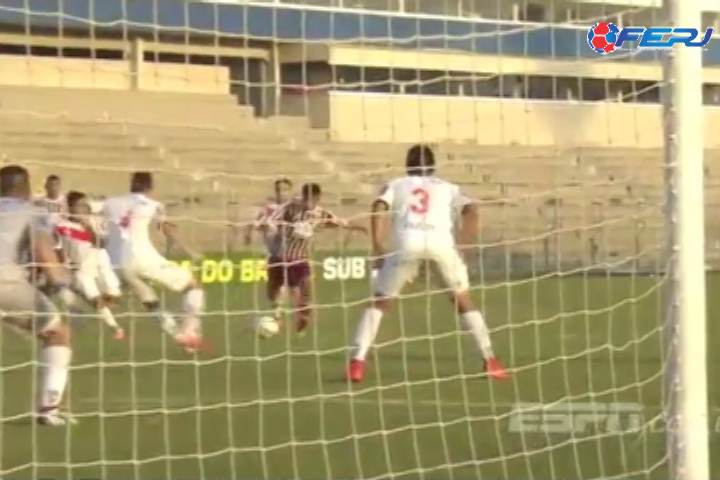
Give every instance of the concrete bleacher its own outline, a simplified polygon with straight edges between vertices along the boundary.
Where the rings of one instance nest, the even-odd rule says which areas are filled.
[[[299,183],[314,178],[326,185],[328,203],[346,215],[365,213],[371,195],[383,181],[400,172],[403,144],[334,143],[296,119],[274,118],[258,121],[247,107],[238,106],[230,95],[197,95],[10,87],[0,87],[0,153],[4,161],[21,161],[31,166],[38,179],[49,173],[61,173],[69,188],[81,188],[103,196],[127,190],[128,172],[137,168],[158,172],[158,195],[171,206],[171,213],[180,219],[195,246],[209,251],[225,245],[227,220],[241,218],[268,193],[273,179],[284,174]],[[437,144],[440,159],[439,173],[461,184],[468,193],[483,202],[483,241],[492,248],[503,249],[511,256],[600,264],[639,258],[650,264],[657,255],[662,237],[662,151],[655,149],[624,149],[602,148],[566,149],[513,146],[484,146]],[[708,204],[719,204],[720,168],[708,168]],[[708,165],[720,165],[720,155],[710,151]],[[707,234],[712,237],[717,229],[711,218]]]

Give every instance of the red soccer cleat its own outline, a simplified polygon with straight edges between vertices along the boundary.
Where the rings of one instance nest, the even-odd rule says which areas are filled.
[[[349,364],[347,372],[347,380],[348,380],[354,383],[358,383],[363,381],[365,374],[365,361],[356,359],[352,359]]]
[[[118,341],[121,341],[125,339],[125,333],[123,329],[117,329],[113,334],[113,338]]]
[[[485,369],[489,377],[496,380],[505,380],[509,379],[509,374],[502,366],[499,361],[495,358],[490,358],[485,361]]]
[[[202,337],[198,335],[177,335],[175,338],[176,343],[188,353],[200,353],[204,352],[213,353],[215,348],[209,343],[204,341]]]

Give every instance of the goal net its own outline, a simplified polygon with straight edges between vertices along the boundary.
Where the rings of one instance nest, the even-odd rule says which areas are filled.
[[[126,192],[128,172],[142,168],[157,173],[157,191],[188,245],[203,257],[192,261],[170,248],[167,255],[194,270],[207,295],[204,335],[216,345],[215,355],[187,355],[167,340],[129,292],[116,310],[129,335],[124,342],[115,342],[90,315],[73,323],[75,355],[67,404],[80,423],[70,429],[43,429],[32,424],[37,363],[31,348],[6,332],[2,340],[0,477],[7,478],[427,478],[668,478],[663,409],[663,314],[666,277],[660,63],[656,56],[625,50],[602,54],[588,44],[590,27],[600,22],[649,26],[662,23],[658,8],[634,2],[512,2],[504,0],[349,0],[200,2],[150,1],[33,2],[0,0],[0,155],[30,167],[37,183],[50,173],[61,175],[65,190],[80,189],[99,197]],[[382,183],[401,174],[405,150],[413,143],[431,144],[438,156],[438,175],[460,185],[481,206],[481,235],[469,261],[473,298],[491,326],[495,351],[512,373],[508,382],[487,380],[482,361],[433,275],[421,270],[383,322],[364,383],[350,385],[344,378],[350,337],[371,293],[372,275],[367,236],[322,233],[314,256],[313,324],[304,338],[294,334],[291,311],[282,334],[262,341],[248,330],[251,319],[269,308],[265,295],[267,277],[261,239],[243,244],[244,227],[272,194],[275,179],[321,183],[327,208],[361,223]],[[167,294],[167,309],[179,308],[178,295]]]

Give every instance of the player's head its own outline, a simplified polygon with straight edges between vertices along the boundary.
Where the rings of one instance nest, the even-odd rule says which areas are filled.
[[[29,199],[31,195],[30,174],[24,167],[17,165],[8,165],[0,168],[0,196],[5,197],[13,197],[23,199]]]
[[[89,215],[91,212],[91,210],[87,195],[85,193],[77,191],[71,191],[66,195],[66,200],[69,213],[74,216],[81,215]]]
[[[304,204],[307,208],[313,208],[318,205],[321,199],[322,194],[322,190],[319,184],[315,183],[309,183],[303,185],[301,189],[301,199]]]
[[[276,199],[277,203],[283,203],[287,201],[290,197],[293,184],[289,179],[285,178],[279,178],[274,183],[274,192]]]
[[[59,176],[54,174],[50,174],[52,175],[47,176],[45,180],[44,187],[47,198],[56,198],[60,196],[62,188],[62,184],[61,180]]]
[[[417,144],[411,147],[406,154],[406,173],[410,176],[430,176],[434,174],[435,170],[435,155],[433,151],[429,146]]]
[[[131,179],[130,189],[131,193],[139,193],[143,194],[151,192],[153,189],[153,177],[151,172],[145,171],[137,171],[132,174]]]

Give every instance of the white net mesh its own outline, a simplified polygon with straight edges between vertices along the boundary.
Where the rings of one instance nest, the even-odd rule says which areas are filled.
[[[663,258],[660,68],[653,55],[598,56],[587,45],[588,26],[603,20],[647,26],[657,23],[657,8],[588,2],[514,3],[498,0],[238,2],[2,0],[0,10],[0,154],[30,166],[38,180],[50,173],[61,174],[66,186],[105,196],[126,191],[126,172],[140,168],[158,172],[158,190],[192,247],[206,256],[195,265],[209,300],[205,333],[217,346],[217,355],[192,358],[168,344],[132,298],[120,307],[129,335],[125,343],[114,343],[89,320],[75,335],[75,361],[67,404],[81,422],[70,430],[40,430],[29,424],[36,364],[27,346],[5,334],[2,348],[0,477],[132,478],[662,478],[667,472],[661,411]],[[492,328],[496,352],[512,370],[512,381],[491,383],[483,376],[479,357],[461,332],[443,293],[421,275],[383,323],[366,382],[351,388],[343,379],[348,338],[370,293],[365,239],[324,237],[316,256],[313,328],[302,340],[289,331],[262,343],[245,332],[251,314],[266,307],[262,247],[243,248],[227,224],[247,221],[279,177],[322,182],[330,208],[348,217],[363,214],[380,183],[399,173],[407,143],[432,142],[440,155],[439,173],[481,202],[483,229],[473,273],[473,295]]]

